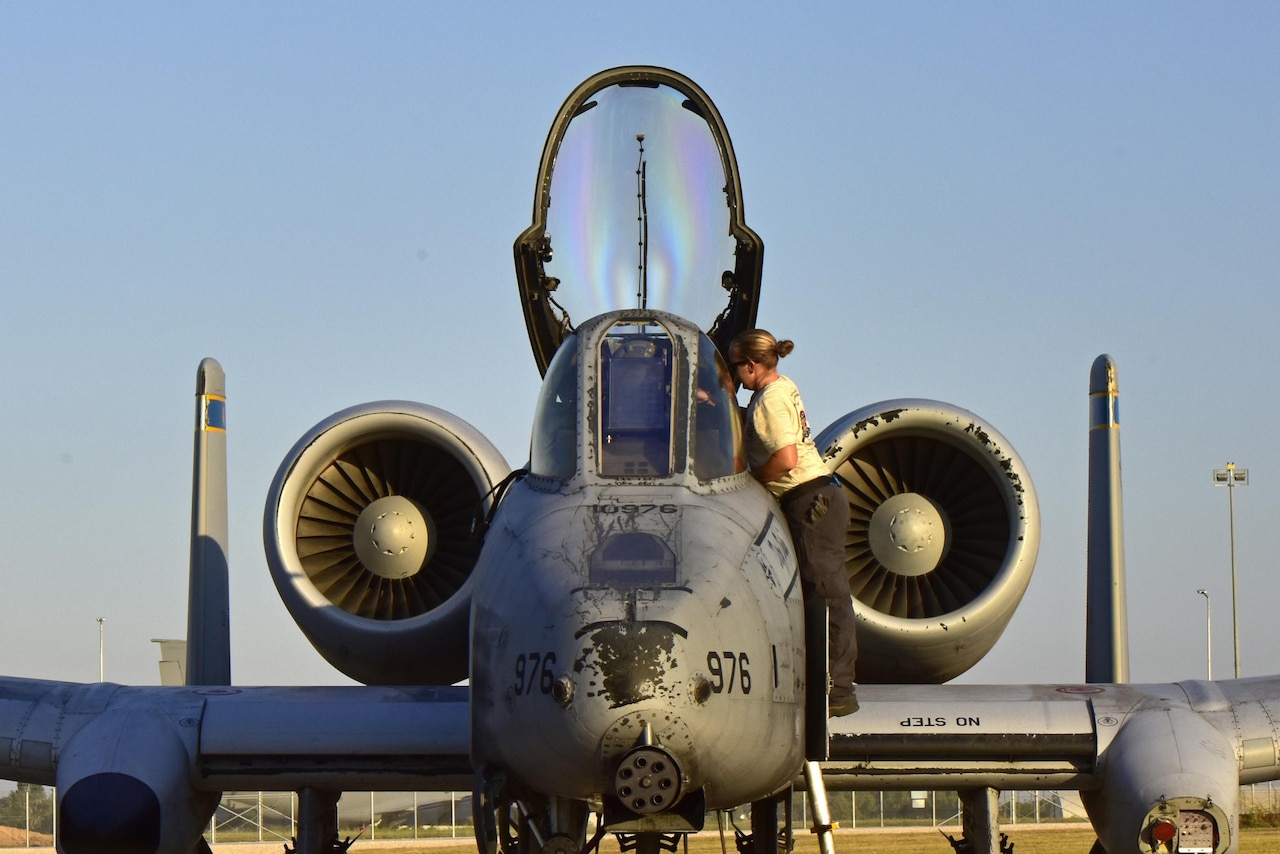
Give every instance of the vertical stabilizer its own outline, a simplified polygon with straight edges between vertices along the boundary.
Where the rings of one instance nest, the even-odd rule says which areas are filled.
[[[1104,353],[1096,358],[1091,369],[1089,395],[1089,448],[1086,661],[1085,681],[1091,683],[1128,683],[1129,669],[1121,481],[1117,370],[1114,360]]]
[[[191,553],[188,608],[186,683],[190,685],[230,685],[230,671],[227,486],[225,375],[219,363],[210,357],[200,362],[197,377],[191,536]]]

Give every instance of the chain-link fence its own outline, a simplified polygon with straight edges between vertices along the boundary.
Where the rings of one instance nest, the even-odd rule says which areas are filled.
[[[472,837],[473,833],[470,793],[448,792],[349,792],[342,795],[338,807],[340,837],[359,836],[365,839],[411,839],[445,837]],[[296,835],[297,799],[293,793],[242,792],[224,794],[205,835],[211,843],[244,841],[285,842]]]
[[[901,791],[841,792],[829,791],[827,795],[832,821],[842,828],[934,827],[959,826],[961,806],[957,793],[953,791]],[[1004,824],[1088,821],[1076,792],[1040,791],[1002,792],[999,798],[999,821]],[[798,825],[810,823],[807,794],[798,791],[793,798],[793,817]]]
[[[474,835],[470,792],[364,792],[344,794],[339,803],[340,836],[370,839],[420,839],[446,837],[469,838]],[[960,800],[954,791],[831,792],[827,795],[832,819],[841,829],[913,827],[960,828]],[[286,842],[297,835],[298,798],[292,792],[241,792],[224,794],[205,835],[211,843],[244,842]],[[37,786],[24,786],[0,798],[0,848],[52,847],[55,822],[54,791]],[[1000,793],[999,820],[1002,825],[1087,822],[1077,792],[1045,790]],[[1270,782],[1241,788],[1240,814],[1253,819],[1253,824],[1271,824],[1280,805],[1280,794]],[[812,817],[807,793],[798,790],[792,798],[792,819],[798,830],[810,825]],[[728,821],[745,830],[749,825],[749,809],[733,811]],[[718,827],[719,816],[708,815],[706,827]]]

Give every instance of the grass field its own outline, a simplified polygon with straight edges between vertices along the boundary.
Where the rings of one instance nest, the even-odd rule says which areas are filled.
[[[952,848],[940,833],[934,829],[889,830],[838,830],[835,839],[836,854],[873,851],[877,854],[951,854]],[[1088,854],[1095,837],[1087,826],[1071,825],[1025,825],[1013,828],[1010,837],[1015,854]],[[350,849],[355,854],[476,854],[473,840],[442,840],[426,841],[359,841]],[[1280,827],[1242,830],[1239,847],[1242,854],[1280,854]],[[707,830],[690,838],[688,854],[723,854],[719,835]],[[281,845],[229,844],[213,846],[217,854],[281,854]],[[796,854],[817,854],[817,838],[807,833],[796,837]],[[611,837],[599,847],[601,854],[618,854],[619,848]],[[725,839],[728,854],[736,854],[733,838]]]

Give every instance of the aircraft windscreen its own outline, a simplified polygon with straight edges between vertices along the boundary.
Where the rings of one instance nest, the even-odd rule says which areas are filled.
[[[665,85],[612,85],[596,93],[569,123],[557,155],[552,179],[546,229],[552,256],[545,264],[545,274],[560,280],[555,299],[575,322],[607,311],[628,308],[651,308],[673,312],[708,329],[727,303],[722,274],[734,269],[735,240],[730,236],[722,159],[708,123],[682,93]]]
[[[692,385],[676,367],[674,338],[660,325],[627,320],[614,324],[600,341],[598,366],[599,434],[599,474],[607,477],[666,476],[686,466],[673,464],[683,458],[683,449],[675,446],[676,399],[692,395],[689,451],[694,475],[703,482],[745,471],[741,431],[729,369],[706,334],[698,334]],[[550,364],[537,403],[530,448],[530,472],[568,482],[577,473],[580,429],[586,415],[578,408],[580,351],[576,332],[567,338]]]
[[[695,404],[693,419],[693,470],[698,479],[703,481],[730,475],[746,469],[742,446],[741,423],[738,416],[733,384],[728,367],[708,338],[702,334],[699,341],[696,375]]]
[[[567,481],[576,471],[577,446],[578,344],[575,336],[570,336],[554,357],[548,370],[537,402],[530,448],[530,471],[536,474]]]
[[[604,476],[666,476],[672,474],[673,378],[673,341],[660,327],[636,327],[620,323],[602,342],[600,354],[600,474]]]

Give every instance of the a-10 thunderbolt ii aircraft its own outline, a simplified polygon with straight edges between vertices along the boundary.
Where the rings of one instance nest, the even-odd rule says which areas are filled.
[[[532,224],[515,241],[517,276],[535,359],[545,381],[536,406],[527,465],[515,471],[476,429],[430,405],[384,401],[343,410],[311,429],[286,456],[269,491],[263,527],[268,563],[287,607],[320,654],[363,687],[233,687],[226,636],[225,383],[212,359],[199,371],[187,687],[161,688],[0,678],[0,777],[56,787],[60,852],[196,852],[221,792],[242,788],[299,792],[299,853],[339,851],[335,804],[341,791],[475,788],[478,844],[484,854],[586,854],[613,832],[647,854],[702,826],[705,813],[751,803],[752,832],[740,842],[757,853],[778,850],[779,806],[799,780],[810,787],[823,831],[822,787],[959,789],[974,851],[996,851],[995,790],[1078,787],[1105,852],[1236,852],[1238,785],[1276,777],[1280,678],[1126,686],[1122,599],[1091,600],[1091,649],[1102,650],[1083,685],[943,686],[982,657],[1000,635],[1030,579],[1040,524],[1031,479],[1008,441],[976,415],[937,401],[897,400],[860,408],[823,431],[817,443],[852,501],[846,560],[859,619],[861,711],[827,725],[823,611],[802,601],[793,550],[778,506],[743,468],[739,422],[723,356],[732,335],[755,324],[763,242],[746,226],[735,158],[720,112],[692,80],[662,68],[605,70],[578,86],[555,117],[540,163]],[[1102,358],[1095,369],[1096,545],[1101,574],[1120,569],[1115,365]]]

